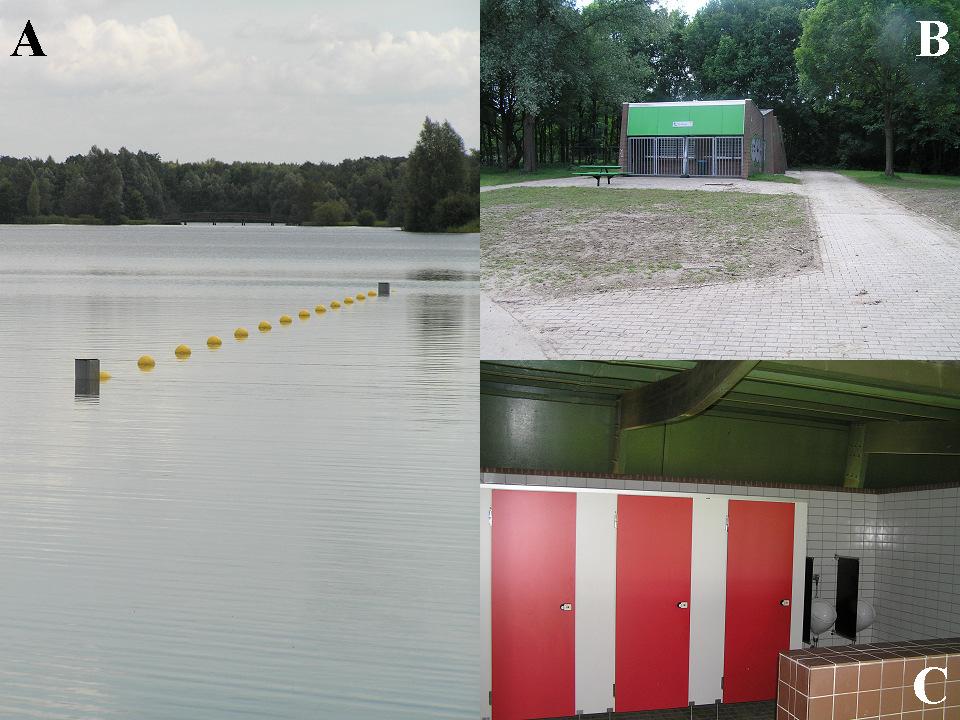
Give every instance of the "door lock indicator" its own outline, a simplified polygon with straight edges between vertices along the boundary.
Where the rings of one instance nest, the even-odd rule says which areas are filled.
[[[779,602],[782,606],[786,607],[790,606],[790,600],[788,599],[784,599]]]
[[[559,608],[563,611],[571,611],[572,609],[572,604],[570,603],[563,603]]]
[[[678,608],[682,609],[686,609],[689,607],[689,603],[686,601],[682,601],[677,604]]]

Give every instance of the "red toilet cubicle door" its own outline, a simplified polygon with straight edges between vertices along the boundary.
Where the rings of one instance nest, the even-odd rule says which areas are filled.
[[[491,548],[492,720],[513,720],[573,715],[575,711],[574,656],[575,625],[576,495],[572,493],[527,491],[494,490],[492,494],[493,514]]]
[[[728,537],[723,702],[741,702],[774,699],[777,693],[778,653],[789,648],[793,567],[794,505],[790,503],[730,500],[728,507]]]
[[[619,496],[617,517],[615,710],[619,712],[681,707],[688,703],[692,521],[692,498],[642,496]]]

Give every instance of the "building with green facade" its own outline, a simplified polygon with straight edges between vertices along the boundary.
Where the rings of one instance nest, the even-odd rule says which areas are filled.
[[[620,166],[630,175],[747,177],[755,172],[782,173],[786,171],[786,160],[780,126],[772,110],[761,110],[749,99],[645,103],[624,103],[622,113],[620,153]]]

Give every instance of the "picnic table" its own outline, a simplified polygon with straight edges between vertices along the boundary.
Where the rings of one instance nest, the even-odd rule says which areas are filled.
[[[618,176],[627,174],[622,171],[622,167],[618,165],[584,165],[578,167],[572,174],[576,176],[587,176],[594,177],[597,181],[597,186],[599,187],[601,178],[606,177],[609,185],[612,177]]]

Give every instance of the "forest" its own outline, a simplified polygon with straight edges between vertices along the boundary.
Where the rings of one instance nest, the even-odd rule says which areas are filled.
[[[146,222],[174,222],[191,213],[248,213],[267,217],[279,223],[330,225],[350,224],[399,226],[412,231],[477,231],[479,226],[479,158],[476,152],[465,153],[462,139],[449,124],[426,119],[416,146],[408,157],[369,157],[345,160],[337,164],[307,162],[300,164],[207,161],[183,163],[163,160],[158,154],[121,148],[117,152],[93,147],[84,155],[73,155],[60,162],[28,158],[0,157],[0,223],[82,222],[112,224]]]
[[[938,20],[948,25],[950,46],[960,50],[960,2],[946,0],[711,0],[692,17],[649,0],[595,0],[581,9],[571,0],[481,0],[481,162],[485,165],[534,171],[540,164],[617,163],[622,102],[751,98],[761,107],[774,109],[783,129],[790,166],[826,166],[960,174],[960,51],[934,58],[916,57],[921,51],[918,20]]]

